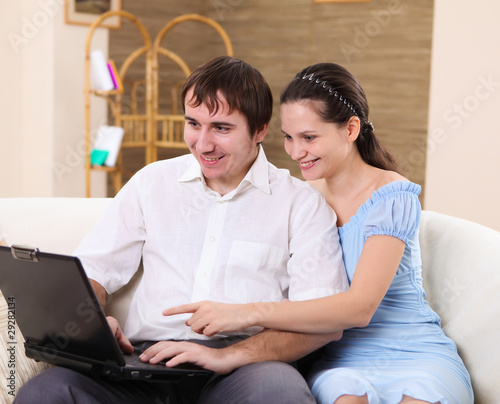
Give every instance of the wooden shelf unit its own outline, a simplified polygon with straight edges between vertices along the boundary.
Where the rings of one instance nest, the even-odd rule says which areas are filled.
[[[229,37],[225,31],[218,23],[211,19],[197,14],[187,14],[176,17],[166,24],[160,31],[152,44],[149,34],[141,22],[133,15],[124,10],[106,12],[91,25],[86,39],[85,50],[84,102],[85,114],[85,143],[86,157],[85,161],[86,183],[86,196],[91,197],[91,171],[104,171],[110,175],[115,193],[119,191],[122,185],[123,163],[121,150],[115,167],[96,166],[91,164],[90,157],[92,146],[90,117],[92,96],[105,98],[111,110],[113,124],[124,128],[124,136],[121,148],[144,148],[145,162],[148,164],[157,160],[158,148],[170,148],[175,149],[186,148],[183,138],[184,115],[177,112],[178,94],[182,85],[183,81],[178,83],[171,89],[172,103],[172,114],[159,114],[159,55],[172,60],[181,70],[186,78],[190,75],[191,70],[181,57],[175,53],[161,46],[162,41],[167,33],[175,26],[185,21],[197,21],[213,27],[223,40],[227,56],[233,56],[233,48]],[[90,78],[90,55],[92,38],[96,30],[107,18],[118,16],[130,20],[138,29],[142,37],[144,44],[130,53],[117,72],[124,84],[130,65],[140,57],[145,55],[144,70],[145,74],[143,79],[134,81],[131,86],[130,99],[130,114],[123,113],[123,93],[117,90],[105,91],[91,89]],[[144,113],[138,113],[137,89],[140,84],[145,87]]]

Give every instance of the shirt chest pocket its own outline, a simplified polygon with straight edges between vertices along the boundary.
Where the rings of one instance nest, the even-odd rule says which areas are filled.
[[[227,297],[236,302],[274,301],[278,301],[282,299],[282,289],[284,284],[288,286],[285,257],[286,253],[285,249],[278,247],[259,243],[243,241],[233,241],[229,255],[225,275],[224,290]]]

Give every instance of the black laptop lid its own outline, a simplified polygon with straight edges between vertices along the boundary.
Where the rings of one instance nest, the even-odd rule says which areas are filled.
[[[99,361],[114,361],[119,365],[124,365],[124,360],[119,347],[111,332],[106,319],[78,258],[19,248],[0,247],[0,288],[5,298],[15,303],[16,319],[27,345],[44,347],[55,353],[62,352],[85,357]]]

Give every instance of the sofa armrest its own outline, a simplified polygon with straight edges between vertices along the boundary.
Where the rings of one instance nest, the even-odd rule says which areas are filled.
[[[497,295],[500,288],[500,233],[472,222],[429,211],[423,211],[420,229],[420,240],[423,260],[422,269],[427,298],[433,309],[440,315],[444,332],[456,342],[459,353],[471,375],[475,396],[475,404],[497,402],[500,396],[500,387],[498,383],[500,376],[500,350],[498,346],[498,337],[500,333],[500,300]]]

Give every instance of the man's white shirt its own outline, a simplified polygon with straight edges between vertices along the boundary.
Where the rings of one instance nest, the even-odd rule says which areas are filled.
[[[290,176],[287,170],[278,169],[267,161],[264,152],[260,147],[259,155],[244,179],[236,189],[223,196],[207,187],[199,165],[192,155],[152,163],[135,174],[114,199],[98,223],[85,238],[75,252],[82,262],[88,277],[98,282],[111,294],[127,284],[137,270],[142,257],[144,273],[132,301],[124,331],[131,342],[144,341],[201,339],[205,337],[191,331],[184,323],[189,314],[166,317],[161,314],[164,309],[186,303],[207,300],[231,303],[245,303],[261,301],[302,300],[321,297],[344,291],[348,288],[336,224],[336,215],[316,190],[306,183]],[[259,330],[252,328],[236,334],[252,334]]]

